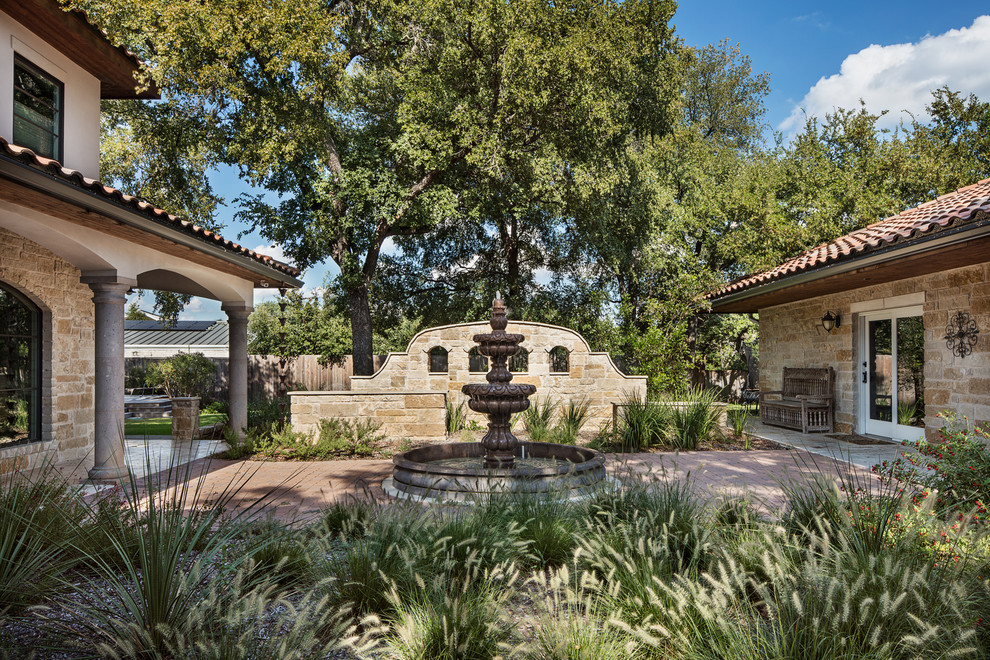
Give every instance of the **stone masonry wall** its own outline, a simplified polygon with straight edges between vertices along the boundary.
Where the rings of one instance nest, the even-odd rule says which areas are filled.
[[[760,310],[760,388],[765,391],[781,389],[782,367],[819,367],[832,366],[836,369],[837,431],[848,432],[857,428],[860,364],[865,358],[858,355],[858,315],[863,312],[922,304],[925,341],[925,424],[928,440],[934,440],[943,422],[935,416],[942,411],[951,410],[979,424],[990,426],[990,263],[868,287]],[[945,329],[950,316],[959,310],[973,314],[981,333],[972,354],[962,358],[952,355],[944,339]],[[828,335],[820,326],[820,320],[826,309],[841,313],[841,326]]]
[[[389,392],[303,392],[289,392],[290,400],[291,423],[294,430],[315,433],[322,418],[339,418],[353,423],[370,420],[382,423],[381,432],[393,439],[407,438],[419,442],[434,442],[445,437],[446,397],[445,393],[427,392],[393,393]]]
[[[645,401],[647,382],[646,376],[628,376],[619,371],[607,353],[590,351],[590,347],[580,334],[567,328],[537,323],[510,321],[506,331],[526,336],[521,346],[529,352],[528,371],[513,374],[513,382],[534,384],[538,392],[530,400],[550,397],[564,404],[571,400],[587,399],[590,405],[585,430],[593,429],[612,417],[612,402],[619,403],[630,397]],[[469,351],[476,346],[473,335],[492,331],[486,321],[437,327],[421,331],[411,341],[405,353],[390,353],[383,365],[373,376],[353,376],[351,382],[351,391],[401,392],[405,391],[444,392],[452,402],[459,403],[467,399],[460,390],[465,383],[485,382],[485,374],[469,372]],[[437,345],[448,350],[448,373],[429,373],[429,351]],[[550,350],[559,345],[569,351],[569,373],[550,372]],[[472,412],[470,418],[480,422],[488,422],[479,414]]]
[[[93,464],[94,400],[94,309],[91,289],[80,282],[80,272],[68,262],[40,246],[16,234],[0,229],[0,281],[22,293],[41,308],[43,329],[42,362],[42,442],[0,449],[0,473],[36,467],[44,459],[79,465],[88,470]]]

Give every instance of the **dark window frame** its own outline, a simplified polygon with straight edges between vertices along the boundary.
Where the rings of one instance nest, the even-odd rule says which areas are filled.
[[[557,345],[548,351],[550,371],[551,374],[570,374],[570,366],[569,359],[570,351],[565,347]],[[562,370],[554,369],[555,366],[561,366],[554,363],[562,358],[564,365],[566,368]]]
[[[517,353],[509,357],[508,362],[508,368],[511,373],[529,373],[529,362],[530,352],[521,346]],[[526,363],[520,368],[519,361],[523,361]]]
[[[30,355],[30,370],[29,385],[24,387],[0,389],[0,397],[4,397],[5,393],[29,394],[28,431],[26,438],[12,442],[0,444],[0,447],[10,447],[34,443],[42,441],[42,423],[43,359],[44,336],[42,310],[32,301],[12,286],[0,281],[0,291],[7,293],[30,313],[30,330],[27,335],[7,332],[5,326],[0,326],[0,340],[11,338],[28,340]]]
[[[469,373],[487,373],[490,368],[489,358],[481,354],[477,346],[475,346],[469,350]],[[483,368],[476,368],[476,364],[484,364]]]
[[[63,163],[64,149],[65,87],[63,82],[26,58],[18,53],[14,53],[14,73],[13,80],[16,81],[16,69],[20,68],[55,85],[58,91],[58,104],[55,110],[57,114],[56,120],[57,128],[53,135],[55,148],[53,154],[39,153],[37,154]],[[14,81],[12,88],[13,114],[14,119],[19,118],[32,124],[44,131],[49,132],[47,128],[36,124],[26,117],[20,116],[16,113],[17,103],[14,92],[19,89]],[[12,125],[12,138],[14,143],[20,146],[27,146],[18,141],[13,132]],[[31,94],[27,90],[21,89],[24,94]]]
[[[428,373],[433,374],[444,374],[449,373],[449,351],[442,346],[433,346],[428,352]],[[434,370],[434,358],[439,357],[439,353],[434,357],[434,352],[439,351],[443,351],[443,370]]]

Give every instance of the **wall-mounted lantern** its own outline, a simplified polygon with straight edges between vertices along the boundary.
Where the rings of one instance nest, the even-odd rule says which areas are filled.
[[[831,333],[833,329],[840,327],[840,316],[838,312],[826,311],[821,320],[821,325],[827,333]]]

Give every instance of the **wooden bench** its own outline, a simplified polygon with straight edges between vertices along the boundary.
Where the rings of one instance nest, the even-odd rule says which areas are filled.
[[[821,368],[801,368],[783,367],[783,390],[760,393],[760,419],[765,424],[791,428],[805,432],[831,432],[834,428],[834,371],[833,367]]]

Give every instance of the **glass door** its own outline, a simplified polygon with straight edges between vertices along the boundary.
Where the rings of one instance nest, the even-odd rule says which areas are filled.
[[[924,332],[921,307],[915,307],[861,315],[861,377],[860,381],[861,407],[861,432],[879,435],[898,440],[916,440],[924,437]]]

